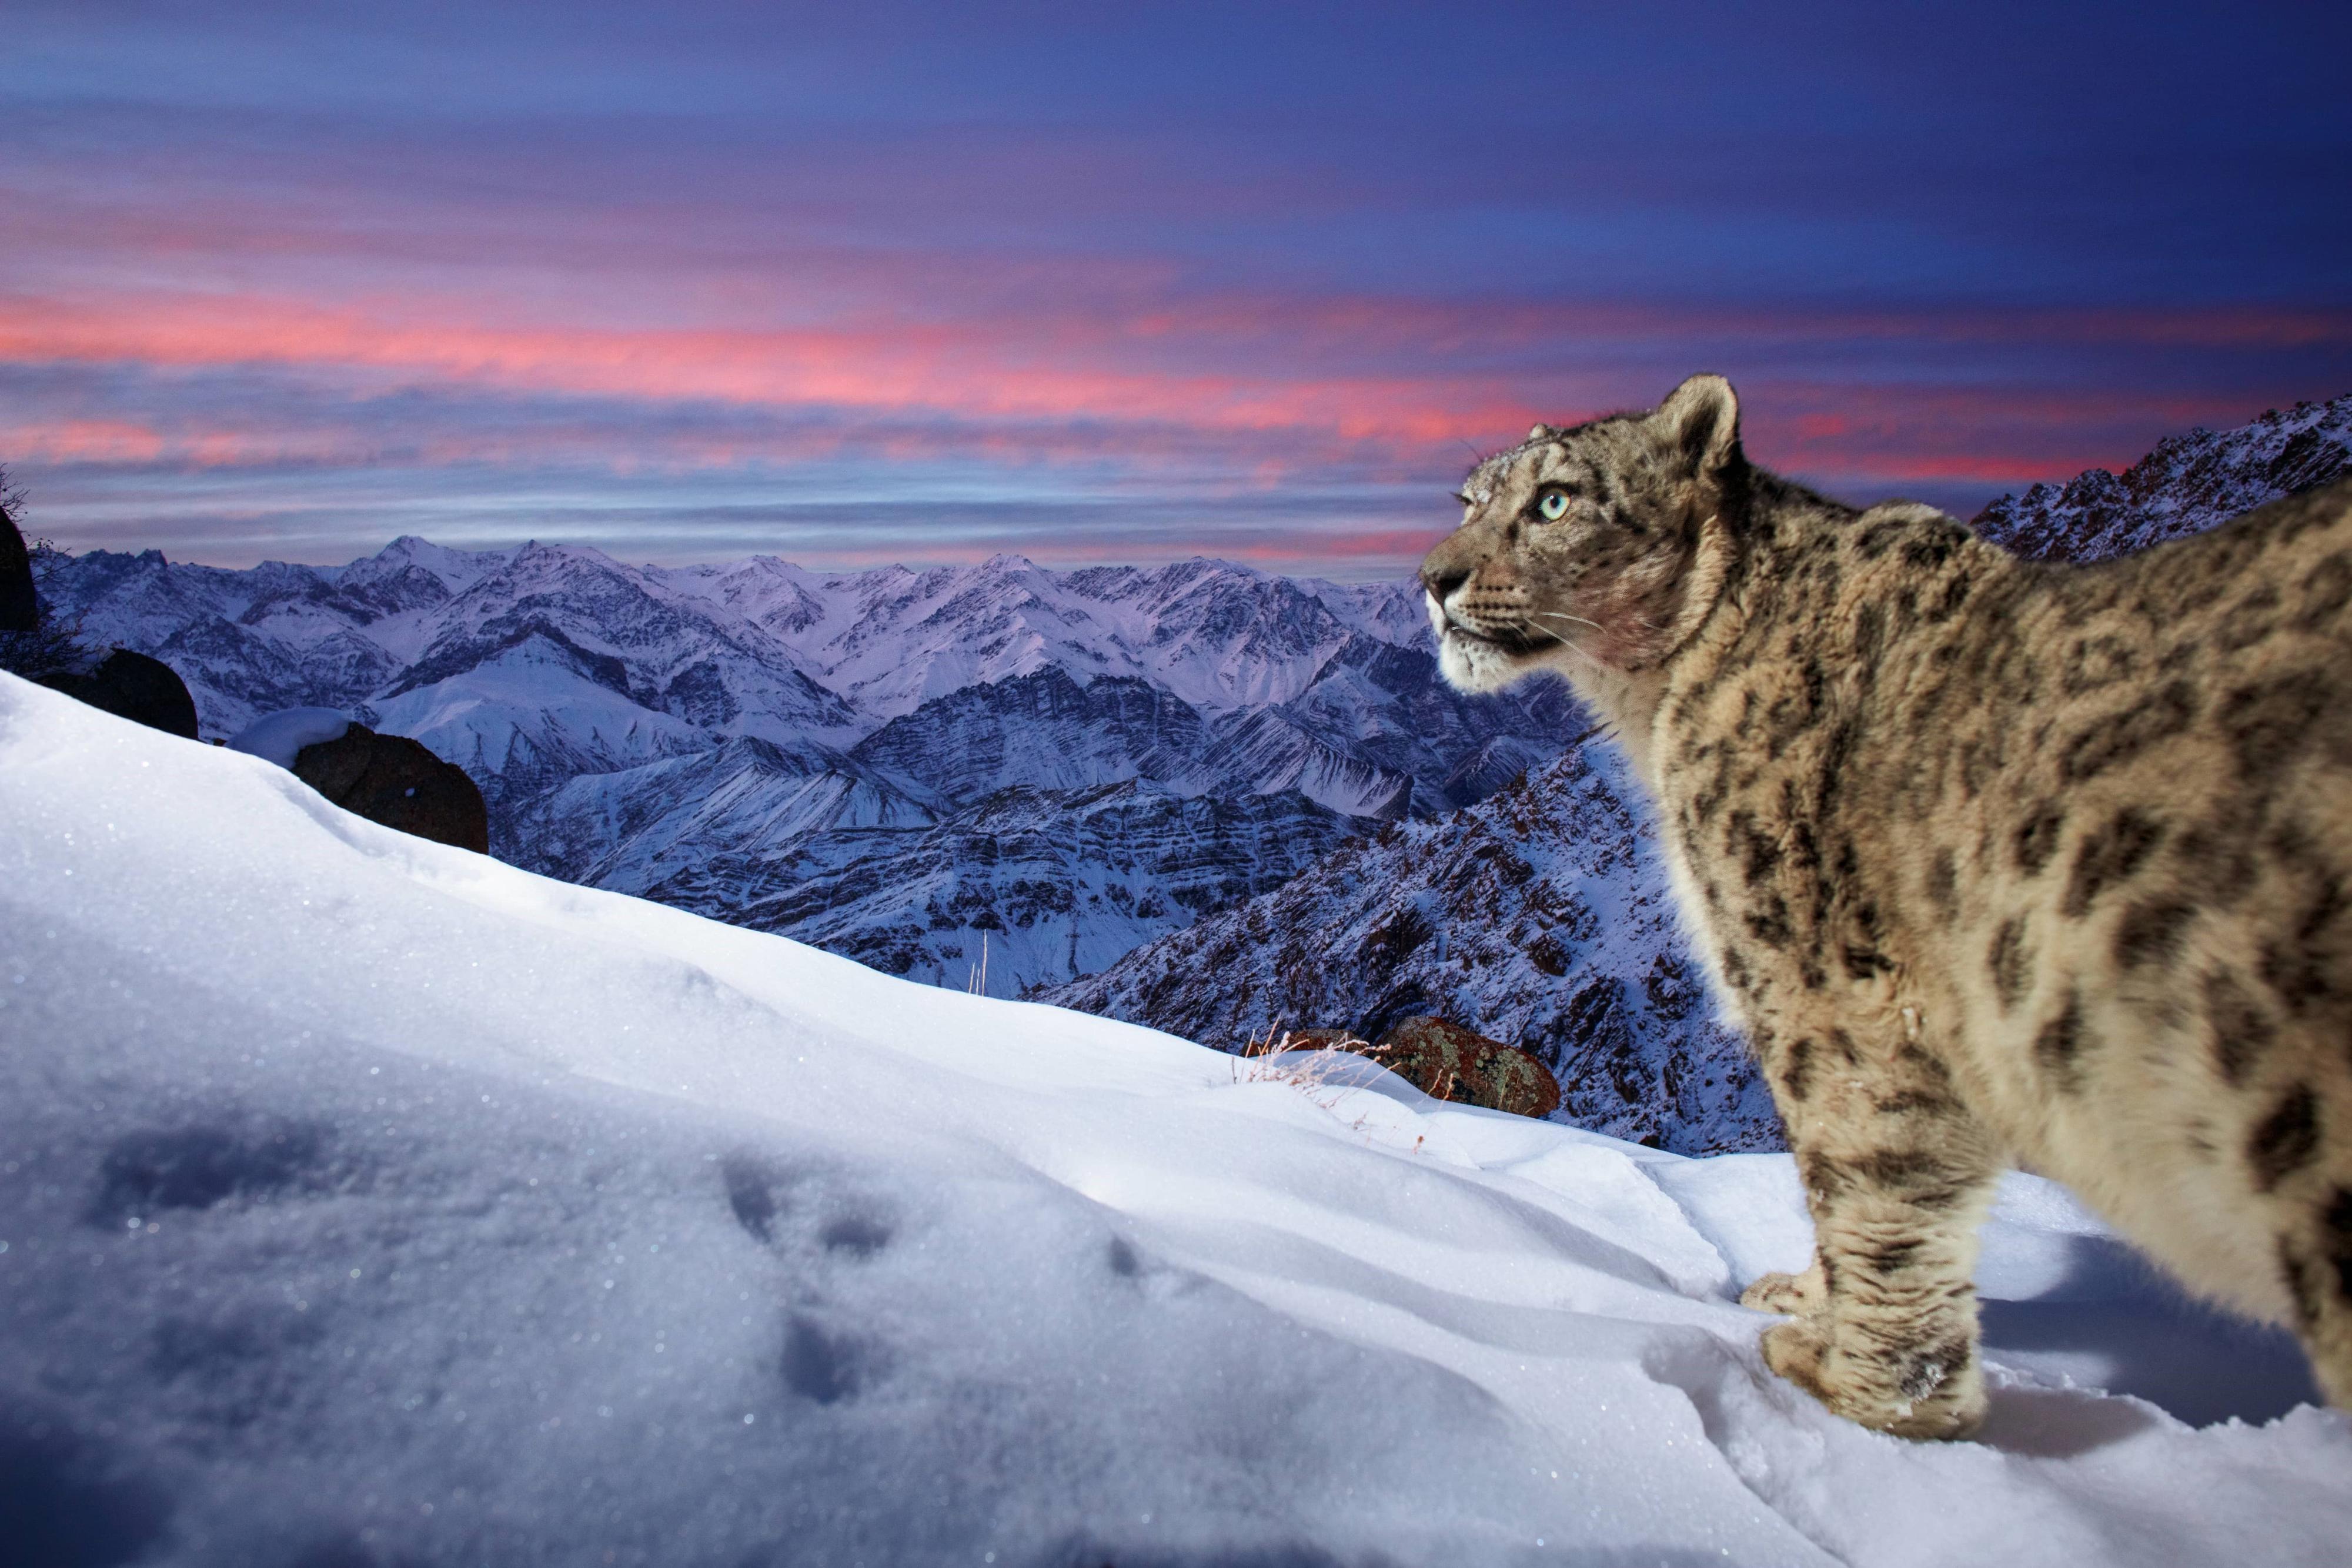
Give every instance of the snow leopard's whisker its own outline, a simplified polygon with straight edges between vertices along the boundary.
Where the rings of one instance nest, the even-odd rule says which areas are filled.
[[[1596,664],[1600,663],[1597,658],[1564,634],[1545,627],[1531,626],[1528,629],[1542,636],[1548,637],[1559,643],[1570,651]]]
[[[1535,611],[1528,613],[1545,619],[1559,620],[1586,626],[1597,631],[1606,630],[1598,623],[1584,618],[1554,612]]]

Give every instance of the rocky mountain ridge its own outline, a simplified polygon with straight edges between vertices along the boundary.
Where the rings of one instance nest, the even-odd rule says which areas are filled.
[[[2300,402],[2286,410],[2270,410],[2246,425],[2218,433],[2200,429],[2166,439],[2120,475],[2100,468],[2086,470],[2063,485],[2037,484],[2021,495],[2003,496],[1979,513],[1969,525],[1979,534],[2026,558],[2092,560],[2126,553],[2218,525],[2273,499],[2316,487],[2352,472],[2352,393],[2328,401]]]

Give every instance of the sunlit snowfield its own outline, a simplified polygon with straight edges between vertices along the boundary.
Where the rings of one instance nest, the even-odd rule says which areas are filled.
[[[2290,1341],[2184,1305],[2053,1186],[2014,1177],[1986,1238],[1994,1414],[1981,1444],[1919,1447],[1852,1427],[1762,1371],[1740,1284],[1805,1260],[1808,1227],[1785,1156],[1685,1160],[1552,1125],[1429,1102],[1395,1079],[1286,1075],[1132,1026],[895,981],[789,942],[528,874],[350,818],[267,762],[163,737],[0,675],[0,1536],[23,1562],[83,1564],[774,1563],[2340,1563],[2352,1532],[2352,1423],[2316,1408]]]

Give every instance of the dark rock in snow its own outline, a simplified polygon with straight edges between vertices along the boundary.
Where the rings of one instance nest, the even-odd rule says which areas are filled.
[[[488,816],[482,794],[463,770],[439,758],[421,744],[406,737],[379,734],[354,723],[340,739],[306,746],[296,757],[292,771],[333,803],[373,821],[417,836],[487,854],[488,845]]]
[[[0,632],[32,632],[38,624],[38,602],[32,574],[30,554],[14,521],[0,507]]]
[[[118,647],[90,673],[63,673],[43,678],[42,684],[102,710],[164,732],[191,739],[198,738],[198,715],[188,687],[170,666],[152,657]]]

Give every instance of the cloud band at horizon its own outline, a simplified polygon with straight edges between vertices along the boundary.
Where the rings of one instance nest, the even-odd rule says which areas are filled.
[[[162,548],[176,559],[344,560],[405,532],[469,548],[558,538],[665,563],[773,552],[819,566],[971,559],[1004,549],[1055,565],[1209,554],[1328,577],[1397,575],[1454,518],[1445,495],[1473,456],[1547,421],[1652,402],[1688,371],[1721,370],[1742,388],[1752,455],[1855,500],[1905,493],[1966,512],[2005,488],[2127,461],[2165,434],[2352,389],[2352,220],[2339,198],[2352,117],[2328,75],[2352,25],[2313,10],[1990,6],[1946,19],[1838,3],[1746,18],[1666,8],[1120,8],[1107,16],[948,5],[857,15],[709,5],[654,19],[618,6],[415,7],[362,22],[272,4],[118,14],[35,3],[14,27],[0,185],[12,236],[0,260],[0,458],[28,492],[27,526],[71,548]]]

